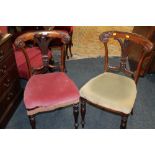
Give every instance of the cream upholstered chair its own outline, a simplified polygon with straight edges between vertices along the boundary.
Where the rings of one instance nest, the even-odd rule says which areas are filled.
[[[118,114],[120,114],[122,118],[120,128],[126,128],[128,116],[132,113],[133,108],[137,93],[136,84],[137,84],[141,69],[142,64],[144,59],[145,58],[151,54],[151,52],[153,45],[150,41],[139,35],[138,34],[130,33],[115,31],[108,31],[110,32],[105,32],[101,34],[99,38],[102,43],[103,41],[105,48],[104,73],[101,74],[87,82],[80,90],[81,102],[81,110],[82,126],[84,129],[85,120],[86,106],[86,102],[88,102],[100,107],[108,111]],[[131,41],[137,44],[138,44],[144,48],[144,51],[138,63],[137,67],[135,71],[130,71],[127,66],[128,54],[129,48],[127,51],[127,46],[130,42]],[[121,47],[121,55],[120,62],[119,66],[110,66],[108,62],[108,44],[107,44],[110,38],[112,38],[118,41]],[[124,73],[125,74],[123,75],[117,74],[116,75],[116,71],[120,71]],[[125,76],[124,75],[126,75],[133,77],[131,78]],[[109,72],[112,71],[114,72]]]

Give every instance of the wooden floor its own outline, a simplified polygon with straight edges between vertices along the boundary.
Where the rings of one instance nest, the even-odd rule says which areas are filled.
[[[103,56],[104,54],[104,48],[103,44],[99,41],[99,36],[102,32],[109,31],[113,31],[113,30],[130,32],[134,29],[133,28],[131,25],[130,27],[126,26],[78,26],[76,27],[75,25],[73,35],[73,45],[72,52],[74,56],[74,58],[89,57],[94,57]],[[120,49],[116,41],[111,41],[110,48],[110,55],[113,56],[117,56],[121,53],[119,51]],[[114,46],[115,44],[116,46],[116,47]]]

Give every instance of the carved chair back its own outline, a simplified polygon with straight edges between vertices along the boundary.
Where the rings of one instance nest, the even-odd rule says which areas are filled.
[[[140,35],[133,33],[124,32],[116,31],[110,31],[102,33],[99,37],[100,41],[104,43],[105,51],[104,72],[111,71],[118,71],[122,72],[126,75],[130,76],[134,79],[135,83],[137,83],[140,75],[141,67],[142,69],[142,64],[145,58],[149,56],[151,56],[150,55],[152,51],[153,46],[152,42],[151,42],[147,39]],[[140,58],[137,66],[135,70],[136,71],[129,71],[131,70],[127,68],[128,59],[128,55],[130,51],[128,50],[127,49],[129,42],[130,41],[142,46],[143,47],[143,51]],[[111,38],[115,40],[120,44],[121,50],[121,55],[120,62],[119,66],[111,66],[109,65],[108,54],[109,53],[108,48],[108,43],[110,38]]]
[[[44,69],[44,70],[48,70],[49,66],[51,68],[55,67],[49,64],[48,53],[49,49],[48,48],[49,43],[53,40],[57,38],[58,38],[61,40],[62,44],[61,50],[60,67],[60,71],[64,71],[65,69],[65,56],[66,52],[65,47],[68,43],[70,40],[70,36],[66,33],[62,31],[57,31],[55,30],[51,31],[42,31],[28,32],[21,35],[16,38],[15,43],[16,48],[21,49],[25,57],[28,69],[29,74],[29,78],[30,77],[37,71]],[[34,41],[39,47],[41,51],[43,64],[44,65],[39,68],[33,68],[31,65],[30,60],[27,53],[26,52],[26,42],[28,41]]]

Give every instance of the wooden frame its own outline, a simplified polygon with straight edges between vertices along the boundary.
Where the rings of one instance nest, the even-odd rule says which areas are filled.
[[[110,31],[102,33],[99,37],[100,41],[104,44],[105,50],[105,51],[104,72],[113,71],[117,72],[115,71],[123,72],[125,75],[130,76],[134,79],[134,80],[137,85],[138,79],[139,79],[143,61],[144,61],[144,59],[152,54],[153,44],[147,39],[140,35],[133,33],[124,32],[116,31]],[[126,50],[127,46],[129,40],[136,43],[137,44],[141,45],[144,49],[144,50],[139,61],[136,69],[134,72],[130,71],[127,67],[128,54],[130,53],[126,52],[130,50]],[[109,65],[108,52],[108,42],[110,38],[112,38],[118,41],[121,47],[121,55],[120,62],[119,66],[111,66]],[[127,121],[129,114],[122,113],[121,111],[116,111],[112,109],[109,109],[105,107],[99,107],[107,111],[117,114],[121,115],[122,119],[121,118],[121,123],[120,128],[126,128],[127,124]],[[81,97],[81,115],[82,121],[81,119],[82,126],[84,129],[85,120],[86,108],[86,104],[87,102],[92,104],[95,105],[95,104]],[[133,114],[133,110],[132,108],[131,114]]]
[[[145,37],[150,40],[154,45],[155,43],[155,26],[134,26],[133,31],[131,32],[139,34]],[[134,51],[135,50],[138,52],[133,52],[129,53],[128,57],[129,61],[129,63],[131,70],[134,70],[135,66],[136,66],[139,59],[140,54],[141,56],[141,51],[142,51],[141,47],[133,43],[130,43],[128,48],[129,48],[130,52],[132,50]],[[140,74],[142,75],[140,76],[145,76],[145,74],[150,73],[148,74],[153,73],[155,73],[155,57],[154,52],[153,53],[152,51],[152,55],[149,56],[151,57],[147,57],[143,62],[142,69]],[[155,51],[155,46],[152,50]],[[147,63],[148,62],[150,63]]]

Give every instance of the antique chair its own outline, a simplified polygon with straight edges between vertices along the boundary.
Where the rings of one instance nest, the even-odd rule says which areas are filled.
[[[110,32],[105,32],[100,35],[99,38],[101,42],[103,42],[105,48],[104,71],[105,72],[95,77],[89,81],[80,89],[81,103],[81,110],[82,126],[84,129],[85,120],[86,106],[86,102],[90,103],[110,112],[121,115],[121,123],[120,128],[126,128],[128,116],[133,112],[134,104],[136,97],[137,92],[136,85],[137,84],[141,69],[144,58],[148,57],[151,53],[151,52],[153,45],[150,41],[139,35],[132,33],[123,32],[115,31],[108,31]],[[126,49],[129,43],[129,41],[136,43],[143,47],[143,52],[137,66],[136,70],[132,72],[128,69],[127,60],[128,62],[128,54],[126,51]],[[113,39],[118,41],[121,47],[121,56],[119,65],[114,67],[109,65],[108,52],[108,43],[109,39]],[[125,74],[116,74],[117,70]],[[133,77],[131,78],[125,76],[123,75],[127,75]]]
[[[68,49],[70,53],[70,57],[72,57],[72,53],[71,48],[73,45],[72,39],[73,31],[73,26],[55,26],[51,28],[54,30],[60,30],[68,33],[69,34],[71,39],[70,40],[66,47],[66,56],[68,60],[69,58]],[[60,39],[56,39],[49,45],[54,46],[60,46],[61,44]],[[50,27],[49,28],[50,30]]]
[[[23,53],[25,56],[27,65],[29,72],[30,78],[27,83],[24,93],[24,100],[25,106],[27,110],[27,114],[29,117],[30,123],[33,129],[34,127],[35,129],[35,116],[36,114],[49,111],[64,107],[71,105],[73,105],[73,110],[75,121],[75,125],[74,123],[75,128],[78,128],[78,115],[79,111],[78,108],[79,98],[79,94],[78,89],[72,80],[63,72],[65,67],[65,48],[66,44],[70,41],[70,38],[68,34],[64,32],[60,31],[42,31],[38,32],[33,32],[26,33],[20,36],[15,40],[15,44],[18,48],[22,49]],[[36,69],[31,67],[31,64],[29,58],[26,53],[24,48],[25,46],[25,41],[33,39],[37,42],[41,50],[43,64],[42,68],[47,71],[49,67],[54,67],[50,65],[49,66],[48,53],[48,46],[50,41],[55,38],[60,38],[63,43],[63,45],[61,49],[61,58],[60,71],[62,72],[55,72],[43,74],[38,74],[34,75],[35,70]]]

